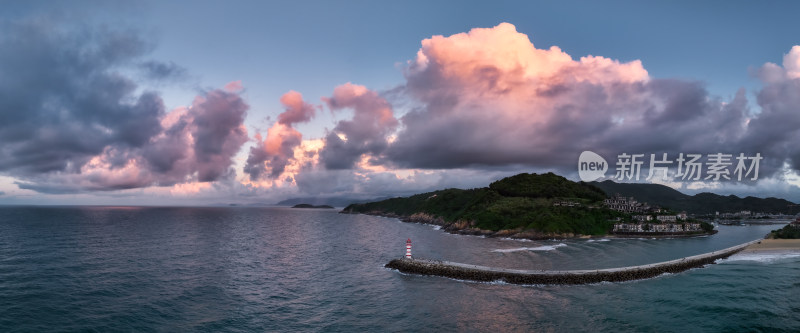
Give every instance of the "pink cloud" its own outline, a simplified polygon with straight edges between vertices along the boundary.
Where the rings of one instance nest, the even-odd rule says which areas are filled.
[[[423,40],[420,49],[405,71],[407,81],[404,90],[408,97],[419,104],[402,118],[403,127],[386,153],[390,159],[401,165],[430,168],[481,165],[530,164],[560,162],[549,160],[557,150],[573,153],[578,143],[572,136],[590,140],[600,140],[606,129],[614,127],[613,119],[624,118],[630,123],[641,119],[642,100],[650,99],[643,89],[651,80],[640,61],[622,62],[598,56],[586,56],[577,60],[557,47],[537,49],[527,35],[518,32],[512,24],[502,23],[492,28],[479,28],[447,37],[436,36]]]
[[[537,49],[527,35],[517,32],[513,25],[504,23],[492,28],[480,28],[447,37],[436,36],[423,40],[416,56],[405,70],[406,83],[389,95],[402,100],[405,111],[399,121],[395,115],[395,107],[379,93],[362,86],[349,83],[336,87],[331,97],[322,99],[332,111],[351,110],[353,117],[338,122],[324,139],[324,146],[318,153],[317,163],[303,166],[293,176],[300,191],[314,194],[368,191],[388,191],[402,184],[423,189],[422,183],[413,183],[398,175],[416,169],[438,169],[431,174],[440,174],[441,170],[545,168],[563,173],[574,172],[575,159],[582,150],[594,150],[609,158],[621,153],[654,153],[703,152],[753,153],[763,150],[776,157],[762,167],[765,175],[773,174],[789,153],[800,156],[788,143],[798,139],[797,111],[786,106],[799,105],[797,83],[791,73],[799,68],[800,47],[793,48],[784,58],[783,67],[767,63],[761,71],[772,75],[757,101],[765,112],[752,116],[744,89],[727,101],[709,95],[701,83],[683,80],[651,78],[640,60],[624,62],[600,56],[573,57],[556,47]]]
[[[232,81],[228,83],[224,86],[224,90],[231,93],[238,93],[242,91],[243,89],[242,81],[240,80],[236,80],[238,81]]]
[[[302,94],[295,91],[289,91],[280,98],[280,102],[285,106],[286,110],[278,116],[278,122],[282,124],[291,126],[292,124],[299,123],[308,122],[315,116],[316,108],[312,105],[303,101]]]
[[[787,74],[790,78],[795,79],[800,78],[800,46],[796,45],[791,48],[790,52],[783,57],[783,66],[787,72]]]
[[[648,80],[648,74],[639,61],[624,63],[598,56],[586,56],[577,61],[573,60],[571,56],[555,46],[545,49],[537,49],[526,35],[518,32],[512,24],[502,23],[492,28],[475,28],[466,33],[460,33],[448,37],[436,36],[423,40],[421,49],[417,53],[416,59],[410,62],[405,74],[409,82],[409,88],[420,98],[433,98],[445,91],[459,92],[465,90],[471,90],[482,95],[500,95],[513,94],[519,98],[538,91],[545,91],[559,85],[580,82],[599,84],[618,82],[630,83]]]
[[[302,144],[302,134],[291,126],[296,123],[307,122],[314,117],[316,109],[313,105],[304,102],[300,93],[293,91],[289,91],[280,98],[280,102],[284,105],[285,111],[278,115],[278,120],[268,131],[265,140],[258,133],[256,137],[257,145],[251,148],[244,171],[248,174],[251,180],[260,180],[265,173],[271,179],[276,179],[282,175],[287,165],[295,159],[295,149]]]

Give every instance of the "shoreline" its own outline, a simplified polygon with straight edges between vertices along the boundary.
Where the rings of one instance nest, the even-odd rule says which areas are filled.
[[[585,235],[581,234],[565,233],[551,233],[519,229],[506,229],[495,231],[470,227],[465,221],[458,221],[449,223],[440,218],[435,218],[426,214],[415,214],[411,216],[401,216],[394,214],[389,214],[378,212],[349,212],[342,210],[339,214],[359,214],[389,218],[396,218],[402,222],[438,226],[440,230],[451,234],[481,236],[492,238],[503,238],[523,240],[557,240],[580,239],[592,239],[615,238],[625,239],[646,238],[660,238],[664,239],[675,238],[686,238],[708,236],[716,234],[719,231],[715,229],[710,232],[679,234],[681,233],[623,234]]]
[[[800,239],[762,239],[756,243],[752,244],[743,250],[742,253],[755,253],[778,252],[800,252]]]

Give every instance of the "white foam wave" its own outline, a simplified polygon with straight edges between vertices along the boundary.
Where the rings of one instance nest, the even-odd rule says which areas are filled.
[[[749,252],[745,253],[738,253],[726,259],[720,261],[722,262],[741,261],[752,261],[766,263],[772,263],[781,260],[793,258],[800,258],[800,253],[794,252]]]
[[[524,242],[532,242],[532,240],[523,238],[516,238],[504,237],[499,239],[504,240],[511,241]]]
[[[611,240],[609,239],[604,238],[602,239],[588,239],[587,242],[607,242]]]
[[[559,247],[563,247],[568,245],[562,243],[554,245],[549,245],[534,247],[508,248],[510,249],[498,249],[492,250],[492,252],[507,253],[513,252],[528,251],[552,251]]]

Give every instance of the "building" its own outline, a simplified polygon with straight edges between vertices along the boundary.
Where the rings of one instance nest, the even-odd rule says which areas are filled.
[[[718,214],[721,218],[725,219],[746,218],[750,218],[754,214],[750,211],[746,210],[742,210],[742,211],[731,213],[725,212],[727,213]]]
[[[656,223],[652,224],[646,223],[616,223],[613,228],[612,233],[674,233],[697,232],[702,231],[700,223]]]
[[[658,215],[656,219],[659,221],[664,222],[674,222],[677,220],[677,216],[675,215]]]
[[[610,209],[622,212],[631,213],[644,213],[649,211],[651,207],[644,203],[640,203],[632,197],[625,197],[615,194],[614,198],[605,199],[604,204]]]
[[[642,229],[643,224],[634,224],[624,223],[622,224],[615,224],[613,230],[613,232],[644,232],[643,227]]]

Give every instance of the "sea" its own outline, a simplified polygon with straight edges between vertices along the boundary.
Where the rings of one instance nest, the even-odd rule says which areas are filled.
[[[527,241],[448,234],[434,226],[401,222],[397,219],[362,215],[338,214],[338,210],[267,207],[22,207],[0,207],[0,332],[722,332],[800,332],[800,253],[738,254],[702,268],[636,281],[582,285],[512,285],[501,282],[479,283],[429,276],[406,275],[383,267],[390,260],[404,255],[406,239],[411,239],[413,257],[519,269],[594,269],[646,264],[714,251],[760,238],[780,225],[752,226],[720,226],[718,235],[669,239],[590,239]]]

